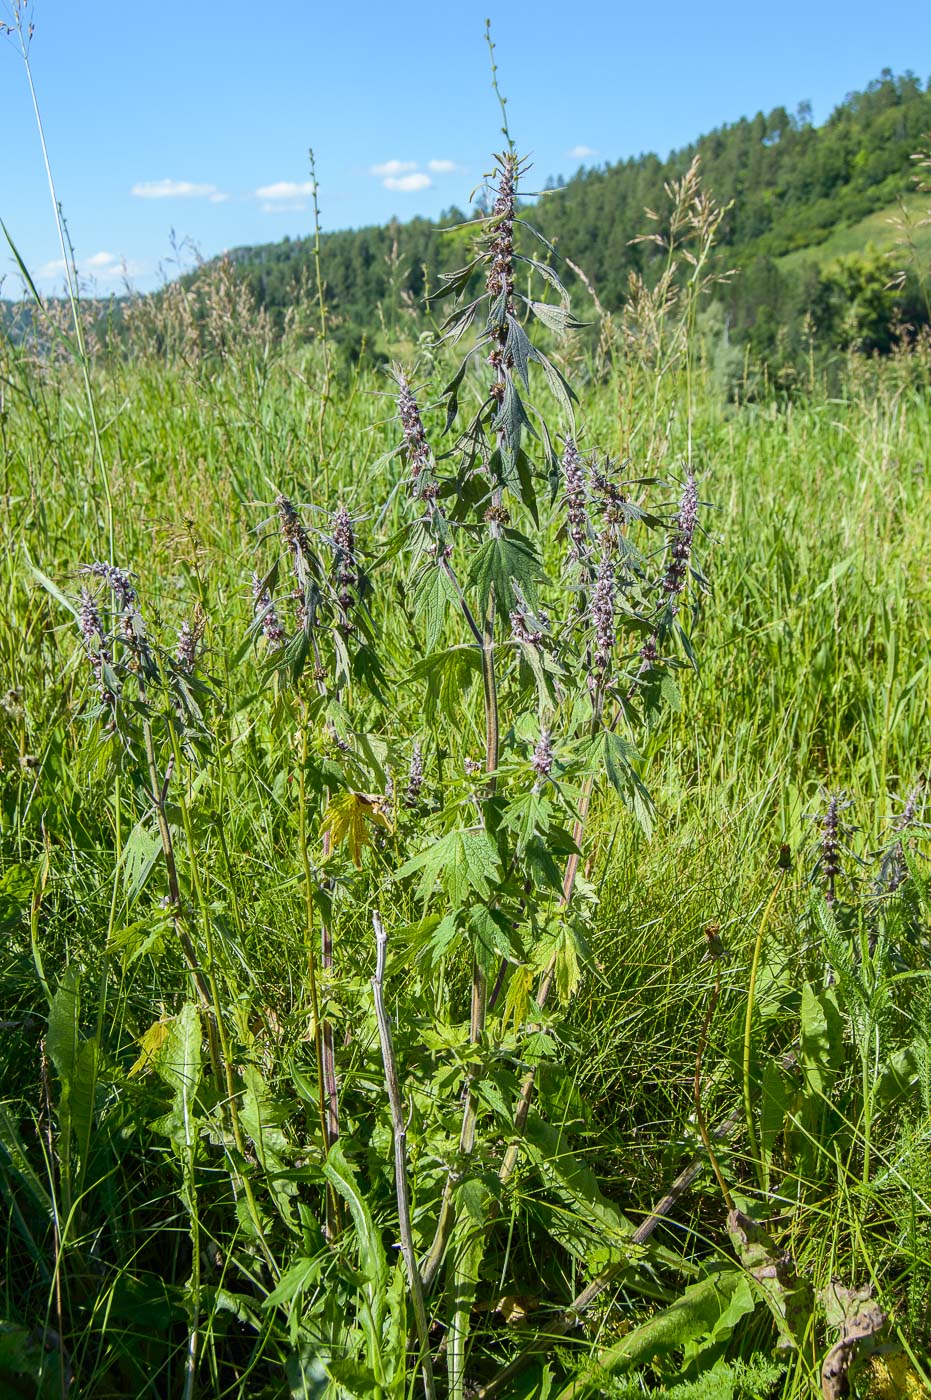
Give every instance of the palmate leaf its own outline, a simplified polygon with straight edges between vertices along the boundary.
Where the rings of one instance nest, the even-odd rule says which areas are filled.
[[[439,879],[453,903],[461,904],[472,891],[484,899],[489,898],[491,883],[501,878],[497,846],[483,827],[452,831],[410,859],[394,875],[399,880],[422,870],[417,896],[425,904]]]
[[[432,724],[438,712],[448,718],[457,710],[461,698],[481,671],[481,657],[476,645],[459,645],[426,657],[414,667],[411,674],[413,678],[427,680],[427,691],[424,708],[426,721]]]
[[[424,618],[426,625],[425,645],[428,653],[432,653],[441,635],[448,603],[456,603],[456,590],[444,569],[435,563],[431,563],[422,573],[415,586],[413,609],[415,618]]]
[[[635,748],[613,730],[605,730],[591,741],[590,760],[595,768],[602,768],[612,786],[621,797],[626,807],[631,811],[647,838],[652,835],[655,808],[651,797],[634,766],[641,757]]]
[[[506,360],[509,356],[526,388],[529,388],[529,363],[533,356],[533,347],[525,331],[516,318],[509,314],[507,318],[508,331],[504,349]]]
[[[516,940],[516,931],[509,920],[501,911],[479,903],[469,910],[468,922],[474,956],[478,964],[487,972],[491,972],[504,958],[511,962],[518,961],[521,955],[519,944]]]
[[[390,830],[390,824],[378,797],[349,790],[334,795],[328,803],[321,827],[321,835],[326,834],[330,836],[332,850],[336,850],[345,842],[355,867],[361,869],[363,848],[372,842],[367,824],[377,825]]]
[[[514,608],[518,600],[518,588],[532,609],[538,604],[537,584],[545,581],[545,575],[534,547],[526,537],[515,530],[505,529],[500,535],[491,537],[481,546],[472,563],[469,573],[469,581],[478,588],[481,612],[486,613],[490,595],[493,588],[499,615],[507,616]]]

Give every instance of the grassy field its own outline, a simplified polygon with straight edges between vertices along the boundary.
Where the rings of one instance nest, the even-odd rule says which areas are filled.
[[[222,267],[196,309],[141,304],[126,348],[90,347],[87,385],[64,344],[0,348],[3,582],[0,646],[0,1185],[5,1199],[0,1387],[5,1395],[107,1397],[922,1395],[931,1345],[931,998],[924,782],[931,696],[931,401],[920,351],[883,364],[850,360],[843,394],[722,402],[692,351],[688,286],[657,320],[604,328],[597,352],[572,343],[546,351],[578,389],[581,449],[611,482],[625,482],[612,544],[638,549],[603,662],[573,539],[571,482],[514,487],[513,519],[534,543],[534,564],[512,563],[483,586],[487,515],[440,493],[450,519],[417,543],[432,501],[397,384],[384,372],[330,362],[325,347],[270,344]],[[449,349],[393,346],[433,405],[456,366]],[[578,641],[559,654],[528,636],[576,615]],[[496,656],[499,732],[491,739],[483,655]],[[461,413],[482,412],[482,366],[463,379]],[[424,409],[438,474],[443,411]],[[385,980],[374,987],[380,925],[388,936]],[[394,1115],[385,1077],[396,1063],[401,1103]],[[554,410],[564,471],[567,402]]]

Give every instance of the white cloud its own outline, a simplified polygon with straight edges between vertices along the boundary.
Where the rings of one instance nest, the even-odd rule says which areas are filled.
[[[397,177],[388,177],[383,180],[383,186],[390,190],[408,193],[424,190],[432,186],[432,182],[429,176],[422,172],[417,172]]]
[[[449,174],[455,172],[456,166],[452,160],[444,159],[431,159],[428,163],[429,170],[435,174]]]
[[[108,282],[139,275],[145,269],[139,264],[103,250],[77,261],[77,271],[80,279],[87,278],[95,282]],[[65,264],[63,260],[57,259],[48,262],[39,267],[34,274],[36,282],[51,283],[65,283]]]
[[[370,173],[375,176],[383,178],[393,178],[416,169],[416,162],[393,159],[379,164],[375,164],[370,167]]]
[[[596,150],[584,144],[578,144],[571,148],[568,152],[569,157],[576,159],[583,160],[594,156],[598,154]]]
[[[303,205],[303,200],[314,193],[314,185],[312,181],[300,183],[288,181],[281,181],[257,188],[255,192],[256,197],[263,200],[275,202],[301,200]]]
[[[229,199],[229,195],[221,191],[214,184],[200,184],[169,179],[136,183],[131,190],[132,196],[149,199],[180,198],[196,199],[203,198],[215,203],[225,202]]]

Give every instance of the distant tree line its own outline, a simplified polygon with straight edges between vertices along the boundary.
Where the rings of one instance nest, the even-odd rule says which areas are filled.
[[[617,312],[624,303],[631,271],[654,279],[664,256],[654,243],[630,241],[648,228],[644,209],[662,210],[666,182],[680,178],[697,154],[703,183],[719,203],[731,203],[721,227],[717,254],[719,269],[734,268],[739,274],[717,288],[726,339],[764,361],[800,358],[816,340],[820,354],[854,347],[867,353],[889,351],[904,325],[916,329],[929,322],[928,302],[914,274],[893,290],[894,265],[869,247],[828,263],[795,258],[789,267],[778,260],[787,253],[815,249],[835,231],[887,206],[913,187],[914,153],[931,142],[931,81],[885,71],[863,91],[849,94],[822,126],[813,126],[808,103],[790,114],[783,106],[719,128],[665,159],[649,154],[552,180],[533,212],[535,226],[585,272],[605,309]],[[445,231],[464,217],[455,207],[435,225],[424,218],[322,235],[321,260],[333,333],[353,357],[365,342],[373,354],[405,324],[412,325],[443,272],[460,266],[469,258],[467,235]],[[295,307],[314,299],[315,279],[312,238],[286,239],[278,243],[235,249],[229,256],[257,302],[280,330]],[[308,335],[314,334],[314,317],[304,316]]]

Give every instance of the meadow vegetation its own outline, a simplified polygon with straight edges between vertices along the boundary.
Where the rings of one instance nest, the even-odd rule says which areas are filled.
[[[746,358],[723,368],[702,309],[723,273],[713,254],[723,212],[690,166],[639,229],[662,254],[661,270],[585,331],[574,323],[556,255],[522,220],[519,161],[505,126],[484,215],[461,242],[468,260],[421,316],[382,326],[390,371],[341,354],[329,335],[323,280],[277,330],[228,262],[130,306],[117,334],[37,308],[26,339],[0,344],[3,569],[0,836],[0,1183],[5,1205],[0,1381],[4,1394],[49,1397],[621,1397],[882,1396],[927,1394],[931,1339],[929,882],[925,809],[931,627],[931,357],[923,339],[904,335],[883,360],[851,346],[826,385],[814,355],[787,389]]]

